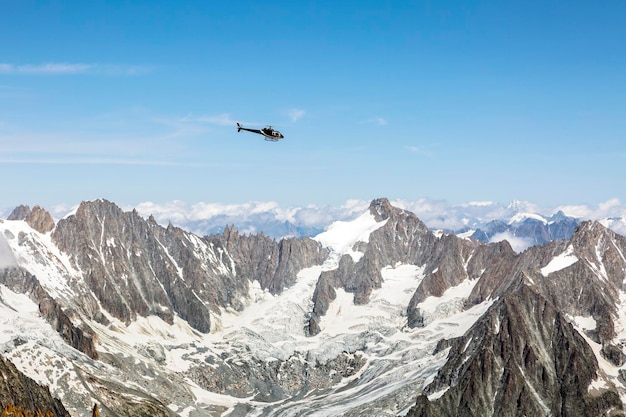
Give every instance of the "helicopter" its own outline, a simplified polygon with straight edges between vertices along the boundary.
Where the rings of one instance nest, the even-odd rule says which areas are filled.
[[[273,141],[275,142],[279,140],[284,138],[284,135],[279,132],[280,131],[275,130],[270,126],[260,129],[253,129],[242,127],[238,121],[237,123],[237,131],[239,132],[242,130],[251,132],[263,135],[266,141]]]

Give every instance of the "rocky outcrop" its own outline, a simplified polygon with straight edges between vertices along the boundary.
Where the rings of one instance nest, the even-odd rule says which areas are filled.
[[[68,254],[77,269],[83,271],[85,282],[101,304],[109,313],[127,323],[139,316],[156,315],[171,324],[175,313],[202,332],[209,332],[211,328],[211,314],[220,314],[220,309],[228,307],[241,310],[251,281],[258,280],[263,287],[277,294],[294,283],[298,272],[302,269],[323,262],[327,253],[317,242],[307,238],[276,241],[263,236],[241,236],[233,229],[227,229],[223,235],[200,238],[171,225],[164,229],[152,217],[145,221],[136,211],[124,212],[115,205],[105,200],[81,203],[75,214],[59,221],[51,236],[60,250]]]
[[[614,318],[616,314],[616,306],[620,304],[620,292],[626,272],[626,239],[607,229],[597,222],[583,222],[578,227],[570,240],[554,242],[543,246],[534,247],[517,256],[496,259],[478,282],[468,300],[468,305],[476,304],[490,298],[495,299],[507,294],[510,286],[520,281],[524,281],[552,303],[559,311],[574,316],[590,316],[596,321],[597,327],[591,336],[599,342],[609,342],[615,334]]]
[[[54,299],[39,285],[35,288],[33,296],[37,300],[39,300],[39,309],[42,315],[62,337],[68,345],[84,353],[92,359],[98,359],[98,354],[95,347],[96,339],[94,331],[82,322],[79,327],[75,325],[68,315],[64,311],[62,306]]]
[[[483,244],[475,241],[460,239],[453,235],[442,237],[435,245],[432,250],[434,255],[427,269],[432,271],[425,276],[411,299],[407,308],[408,327],[420,327],[424,325],[424,318],[419,305],[430,296],[440,297],[450,288],[458,285],[468,279],[478,281],[477,285],[483,282],[490,283],[484,285],[500,285],[502,277],[509,272],[511,262],[517,258],[507,241],[491,244]],[[467,308],[482,301],[470,299],[466,303]]]
[[[13,210],[9,215],[6,220],[23,220],[28,216],[30,215],[31,211],[30,207],[27,205],[20,205],[13,209]]]
[[[51,237],[60,250],[68,254],[77,269],[83,271],[83,279],[105,310],[122,321],[129,322],[139,316],[155,315],[172,324],[174,313],[179,315],[200,331],[208,332],[211,326],[210,307],[218,308],[215,304],[211,305],[211,297],[216,291],[210,287],[212,270],[223,266],[214,263],[203,270],[198,264],[208,261],[207,257],[212,254],[211,250],[197,238],[174,228],[164,229],[153,221],[145,221],[136,211],[125,213],[119,207],[105,200],[81,203],[75,215],[60,220]],[[202,257],[194,257],[196,253],[202,254]]]
[[[30,209],[30,207],[26,205],[21,205],[16,207],[7,218],[7,220],[24,220],[35,230],[41,233],[45,233],[49,232],[54,228],[55,224],[53,219],[49,212],[37,205]]]
[[[50,213],[38,206],[34,206],[31,212],[25,219],[26,223],[30,225],[33,229],[43,234],[52,231],[55,225],[54,221]]]
[[[0,356],[0,410],[12,405],[16,406],[34,415],[38,409],[42,414],[49,412],[56,416],[60,417],[69,416],[68,412],[60,401],[52,397],[48,388],[39,385],[21,372],[9,361]]]
[[[623,416],[623,406],[614,388],[606,382],[591,348],[560,312],[553,307],[551,303],[525,284],[521,284],[493,305],[485,315],[462,337],[449,343],[448,361],[419,397],[407,416],[514,416],[531,415],[535,416],[554,415],[579,416]]]
[[[381,269],[386,266],[402,263],[412,263],[418,265],[423,265],[425,259],[431,256],[432,247],[437,239],[428,229],[413,213],[393,207],[387,199],[376,199],[370,204],[369,211],[377,222],[386,222],[382,226],[371,233],[369,237],[369,242],[357,242],[353,249],[364,254],[356,263],[351,256],[345,255],[341,258],[337,269],[322,272],[317,284],[313,297],[313,307],[307,330],[309,334],[314,335],[320,331],[319,322],[322,316],[326,314],[329,304],[336,298],[335,288],[342,288],[346,291],[354,294],[354,304],[366,304],[373,290],[381,287],[382,280]]]
[[[531,248],[519,255],[506,254],[495,258],[481,276],[466,303],[467,308],[488,299],[497,300],[487,314],[463,337],[441,346],[450,349],[447,363],[417,401],[409,416],[483,415],[488,416],[547,415],[589,416],[624,415],[622,403],[615,389],[598,367],[597,360],[590,346],[565,317],[591,317],[596,324],[595,328],[586,331],[586,335],[602,346],[599,354],[615,366],[623,366],[625,356],[621,347],[614,344],[617,310],[626,270],[626,240],[597,223],[583,221],[576,230],[571,239]]]
[[[235,265],[235,271],[237,276],[246,278],[247,281],[258,281],[263,289],[267,289],[273,294],[280,294],[285,288],[294,285],[298,271],[311,266],[322,264],[327,257],[329,252],[317,242],[309,238],[301,238],[283,239],[277,241],[262,234],[254,235],[242,235],[232,226],[225,229],[223,234],[208,236],[208,240],[230,255]]]
[[[313,297],[313,307],[308,328],[309,334],[314,335],[320,332],[319,323],[321,317],[325,315],[329,305],[336,296],[335,289],[340,288],[354,294],[354,304],[366,304],[373,290],[381,287],[382,279],[381,272],[382,268],[400,263],[424,266],[425,275],[407,307],[408,324],[411,328],[423,325],[423,318],[418,305],[429,296],[439,297],[448,289],[458,285],[468,279],[476,280],[500,257],[514,258],[515,254],[508,243],[486,244],[472,240],[459,238],[453,235],[443,235],[438,238],[412,213],[393,207],[386,198],[372,201],[369,210],[376,220],[385,224],[371,233],[368,242],[358,242],[354,249],[363,252],[363,256],[356,262],[347,254],[341,258],[337,269],[322,272]]]

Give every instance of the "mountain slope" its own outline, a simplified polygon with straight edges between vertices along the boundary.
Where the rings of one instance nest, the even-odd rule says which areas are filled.
[[[623,415],[624,386],[620,368],[624,365],[622,316],[623,284],[626,274],[626,240],[596,223],[586,222],[579,226],[570,240],[532,248],[496,268],[500,273],[484,273],[468,299],[468,306],[490,298],[498,300],[464,337],[452,343],[447,362],[411,411],[410,416],[473,415],[569,415],[574,416]]]
[[[462,337],[448,343],[450,351],[447,362],[434,380],[418,398],[416,405],[407,416],[512,416],[535,415],[598,416],[623,416],[623,406],[617,393],[600,370],[592,349],[570,323],[546,300],[522,282],[517,289],[508,293],[491,307],[483,317]]]
[[[22,373],[10,362],[0,356],[0,411],[12,405],[17,406],[29,413],[34,415],[38,409],[44,415],[49,412],[56,416],[63,417],[69,415],[63,404],[59,400],[52,397],[48,389],[40,386],[33,380]]]
[[[165,227],[103,200],[82,203],[75,213],[53,224],[45,210],[22,207],[0,225],[0,284],[8,314],[0,322],[4,336],[0,340],[3,357],[40,384],[47,385],[73,415],[88,415],[96,402],[105,415],[257,416],[318,415],[478,415],[569,414],[578,408],[590,415],[622,415],[626,394],[625,377],[626,313],[623,281],[626,276],[625,239],[596,222],[581,223],[571,237],[516,253],[506,241],[492,244],[431,231],[413,213],[392,206],[387,199],[377,199],[353,221],[337,222],[315,238],[275,239],[262,235],[243,235],[233,227],[202,238],[171,225]]]

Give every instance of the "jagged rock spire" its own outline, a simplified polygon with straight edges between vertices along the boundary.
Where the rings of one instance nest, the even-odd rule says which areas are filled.
[[[30,207],[27,205],[20,205],[14,209],[7,218],[7,220],[24,220],[29,214],[30,216],[31,211]]]
[[[8,217],[7,220],[24,220],[35,230],[41,233],[45,233],[49,232],[54,228],[55,224],[53,219],[49,212],[37,205],[30,209],[29,205],[20,205],[14,209]]]

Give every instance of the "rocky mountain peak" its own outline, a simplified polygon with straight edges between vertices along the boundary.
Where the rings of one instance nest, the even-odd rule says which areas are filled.
[[[7,220],[24,220],[31,212],[31,208],[27,205],[19,205],[13,210],[7,218]]]
[[[556,222],[570,219],[570,217],[566,215],[563,211],[559,210],[558,211],[551,216],[550,215],[549,221],[554,222]]]
[[[91,201],[82,201],[75,214],[76,218],[83,221],[95,216],[100,218],[104,215],[109,215],[112,217],[117,217],[124,212],[115,204],[104,199],[98,199]]]
[[[379,198],[371,201],[369,208],[370,213],[374,216],[377,222],[385,220],[392,216],[395,209],[391,204],[387,198]]]
[[[612,237],[617,235],[597,221],[582,221],[576,228],[573,233],[572,240],[576,246],[584,246],[590,243],[595,243],[600,238],[604,236],[608,236]]]
[[[23,220],[27,222],[31,228],[41,233],[45,233],[49,232],[54,228],[55,224],[53,219],[49,212],[37,205],[35,205],[32,209],[27,205],[20,205],[14,209],[8,217],[7,220]]]
[[[59,221],[52,235],[53,240],[62,251],[68,253],[78,269],[85,272],[85,281],[102,306],[113,316],[124,322],[130,322],[141,316],[156,315],[170,324],[178,314],[196,329],[207,334],[211,329],[211,314],[219,314],[220,308],[243,309],[242,299],[247,296],[250,282],[257,280],[263,288],[277,294],[295,282],[297,273],[302,269],[322,263],[328,254],[318,242],[308,238],[275,240],[263,235],[242,236],[232,227],[223,234],[201,238],[172,225],[163,228],[152,219],[144,220],[136,211],[124,212],[118,206],[105,200],[82,202],[75,214]]]
[[[54,228],[55,224],[53,219],[50,213],[44,209],[37,205],[33,207],[31,212],[26,216],[25,221],[35,230],[41,233],[48,233]]]

